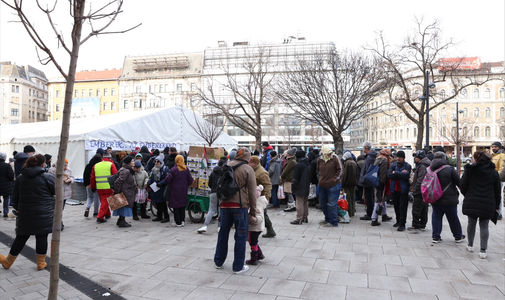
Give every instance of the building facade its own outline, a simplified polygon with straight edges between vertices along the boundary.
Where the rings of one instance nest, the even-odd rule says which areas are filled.
[[[72,96],[72,114],[71,118],[79,118],[110,114],[119,112],[119,88],[118,79],[121,74],[122,69],[115,69],[107,70],[96,70],[76,72],[76,79]],[[64,104],[66,83],[63,77],[51,79],[49,83],[49,96],[50,120],[60,120],[62,117]]]
[[[434,95],[434,99],[430,99],[430,107],[436,108],[430,109],[430,125],[429,130],[430,146],[444,146],[447,153],[453,153],[458,136],[462,147],[461,151],[467,156],[477,150],[489,149],[493,141],[505,141],[505,88],[504,81],[505,75],[503,62],[482,64],[491,70],[490,80],[481,85],[470,85],[466,87],[454,98],[442,104],[435,107],[438,102],[455,94],[454,88],[449,80],[436,83],[436,87],[429,92]],[[375,99],[370,105],[381,108],[381,112],[370,115],[363,120],[364,128],[354,127],[351,133],[351,140],[357,135],[356,131],[364,130],[364,140],[368,140],[378,147],[401,148],[415,148],[418,133],[416,125],[394,104],[389,101],[387,97]],[[459,124],[456,123],[456,103],[458,103],[459,117]],[[482,82],[487,76],[482,75],[475,79]],[[466,75],[456,73],[455,77],[460,75],[463,83]],[[360,147],[361,143],[353,143],[351,147]],[[422,85],[424,79],[420,77],[417,81]],[[422,91],[418,90],[417,94],[422,95]],[[418,117],[414,112],[413,117]],[[459,127],[459,134],[456,133]]]
[[[2,115],[1,125],[38,122],[46,121],[48,112],[48,89],[47,84],[48,80],[43,72],[31,66],[22,66],[9,62],[2,62],[0,66],[1,81],[0,88]]]

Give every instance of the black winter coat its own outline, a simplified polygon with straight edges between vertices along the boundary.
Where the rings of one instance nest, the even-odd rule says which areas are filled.
[[[416,166],[415,171],[414,180],[412,185],[413,195],[421,195],[421,185],[424,178],[427,172],[427,168],[431,166],[431,161],[426,157],[425,157],[419,161]]]
[[[147,146],[142,146],[142,147],[139,153],[142,155],[142,162],[144,166],[145,166],[151,157],[152,156]]]
[[[0,163],[0,196],[12,195],[13,190],[12,185],[13,180],[14,182],[14,173],[10,164],[6,163],[3,161],[1,162]],[[8,201],[8,199],[4,199],[4,201]]]
[[[376,151],[370,151],[369,153],[365,155],[365,160],[362,167],[360,172],[359,185],[365,187],[369,187],[369,185],[364,182],[364,176],[365,176],[367,172],[369,167],[374,164],[375,161],[378,154]]]
[[[482,220],[490,219],[494,217],[495,211],[499,209],[501,198],[501,186],[498,173],[495,168],[495,164],[490,161],[485,162],[465,165],[465,170],[462,178],[460,187],[461,191],[464,196],[462,213],[475,219],[479,218]]]
[[[217,166],[215,167],[214,167],[213,171],[209,176],[209,180],[208,185],[211,190],[211,193],[216,193],[217,191],[218,181],[220,177],[220,173],[223,167]]]
[[[459,202],[459,193],[456,187],[460,187],[460,180],[458,175],[456,171],[450,165],[448,160],[444,159],[434,159],[431,163],[430,170],[434,171],[444,165],[449,165],[449,166],[442,170],[437,173],[441,188],[444,189],[448,187],[443,194],[444,195],[435,202],[431,205],[457,205]]]
[[[83,183],[86,188],[90,183],[91,174],[93,169],[93,166],[98,163],[101,162],[101,158],[97,158],[97,159],[92,158],[86,166],[83,173]]]
[[[311,173],[311,183],[316,185],[318,184],[317,169],[317,161],[319,156],[316,155],[314,159],[310,161]]]
[[[175,159],[178,154],[172,154],[165,156],[164,163],[170,171],[175,165]]]
[[[21,170],[21,174],[17,179],[14,187],[13,200],[13,208],[19,212],[18,216],[16,220],[16,234],[21,235],[41,235],[48,234],[52,232],[55,199],[55,179],[53,175],[46,173],[42,167],[26,167]]]
[[[343,165],[344,170],[342,180],[342,187],[354,187],[358,185],[359,176],[357,163],[351,157],[346,160]]]
[[[302,197],[308,197],[309,195],[310,188],[309,188],[311,181],[310,182],[311,176],[311,169],[307,158],[305,156],[304,158],[298,159],[294,169],[293,177],[292,182],[292,191],[294,195]]]
[[[22,153],[17,153],[15,157],[14,158],[15,160],[14,165],[15,171],[15,175],[16,177],[20,175],[21,174],[21,170],[24,165],[29,157],[27,153],[21,152]]]

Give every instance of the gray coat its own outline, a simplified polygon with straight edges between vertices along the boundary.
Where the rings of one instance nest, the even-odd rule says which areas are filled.
[[[276,156],[270,160],[269,171],[268,169],[270,180],[272,185],[281,185],[280,178],[282,166],[281,168],[281,162],[278,156]]]
[[[135,172],[131,166],[123,163],[123,167],[118,171],[119,174],[113,188],[115,193],[119,193],[123,192],[123,193],[128,201],[128,207],[132,208],[135,200],[135,192],[134,179],[133,175]]]

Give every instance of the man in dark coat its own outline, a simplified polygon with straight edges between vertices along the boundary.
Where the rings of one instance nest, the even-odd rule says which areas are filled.
[[[431,161],[426,157],[424,150],[420,150],[414,153],[414,157],[416,164],[414,179],[412,188],[414,199],[412,206],[412,226],[406,229],[411,230],[417,230],[415,229],[425,230],[426,225],[428,220],[428,204],[424,202],[421,193],[421,185],[424,178],[427,173],[427,168],[431,165]]]
[[[367,212],[365,216],[361,217],[360,216],[360,220],[372,220],[371,215],[372,217],[373,209],[375,204],[374,197],[374,188],[365,183],[364,178],[367,172],[369,167],[373,165],[378,154],[376,151],[372,150],[372,143],[368,141],[363,144],[363,150],[365,154],[365,160],[361,169],[359,182],[360,186],[362,186],[364,190],[365,199],[366,203],[366,208]]]
[[[178,153],[175,147],[170,147],[168,153],[168,155],[165,155],[164,162],[164,163],[169,169],[170,171],[175,165],[175,159],[178,154]]]
[[[12,184],[14,181],[14,173],[10,164],[6,163],[7,154],[3,152],[0,152],[0,196],[2,196],[3,202],[3,217],[6,218],[8,214],[9,210],[9,204],[10,198],[13,192],[13,188]]]
[[[98,163],[102,160],[102,156],[97,153],[93,157],[86,166],[83,173],[83,183],[86,188],[87,196],[87,201],[85,209],[84,217],[88,218],[89,214],[89,209],[93,203],[94,209],[93,217],[98,216],[98,212],[100,207],[100,198],[96,190],[91,189],[91,175],[94,165]]]
[[[145,166],[151,157],[152,156],[147,146],[142,146],[139,153],[142,155],[142,164]]]
[[[356,202],[362,204],[364,204],[365,203],[363,199],[363,193],[364,191],[363,186],[359,185],[359,183],[358,183],[356,191]],[[365,160],[365,155],[362,154],[357,157],[357,160],[358,174],[361,174],[361,171],[363,168]],[[359,182],[359,177],[358,180]]]
[[[410,188],[409,180],[412,169],[409,163],[405,161],[405,152],[401,150],[397,152],[396,161],[392,163],[388,171],[388,176],[391,180],[390,190],[393,194],[393,200],[395,213],[397,222],[392,226],[398,227],[397,231],[405,231],[408,207],[408,195]]]
[[[305,155],[305,151],[301,150],[298,150],[295,155],[297,162],[295,166],[293,175],[292,184],[292,191],[296,198],[297,213],[296,219],[290,223],[294,225],[299,225],[303,223],[303,222],[308,223],[308,198],[310,190],[310,183],[311,171],[308,159]]]
[[[17,153],[14,158],[15,160],[14,164],[15,170],[15,175],[16,177],[20,175],[21,168],[23,167],[29,157],[34,155],[35,153],[35,148],[30,145],[26,145],[24,148],[22,153]]]
[[[263,152],[263,156],[261,157],[261,161],[260,161],[263,168],[267,171],[269,170],[270,161],[271,159],[270,152],[274,150],[272,146],[267,142],[266,141],[262,143]]]
[[[352,156],[350,152],[344,153],[342,158],[344,162],[344,167],[343,165],[344,170],[342,180],[342,186],[344,191],[346,195],[346,199],[348,203],[348,212],[350,217],[355,217],[355,191],[358,184],[358,178],[359,174],[358,171],[358,167]]]

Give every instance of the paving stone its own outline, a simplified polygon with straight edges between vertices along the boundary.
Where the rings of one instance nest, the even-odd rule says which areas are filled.
[[[172,283],[168,284],[164,282],[159,284],[152,289],[143,296],[153,299],[167,299],[167,296],[170,295],[170,300],[176,300],[183,299],[198,287],[194,285],[183,284],[179,283]]]
[[[348,287],[347,290],[346,300],[358,300],[373,299],[390,300],[391,296],[389,291],[373,289],[369,288],[353,287]]]
[[[387,276],[399,277],[416,278],[423,279],[427,279],[426,275],[421,267],[404,266],[394,265],[386,265]]]
[[[322,284],[321,283],[307,282],[300,297],[300,298],[305,299],[325,299],[329,298],[337,300],[342,298],[342,300],[346,299],[346,295],[347,287],[338,285]]]
[[[374,289],[394,291],[412,292],[409,282],[407,277],[393,277],[378,275],[368,274],[368,283],[369,288]]]
[[[350,272],[355,273],[371,274],[382,275],[386,275],[386,271],[385,266],[384,264],[368,263],[355,262],[351,262],[350,265]]]
[[[218,288],[227,289],[241,291],[246,292],[257,293],[264,284],[267,279],[266,277],[250,276],[231,276]]]
[[[289,297],[293,297],[297,298],[300,297],[306,283],[301,281],[286,280],[269,278],[260,290],[259,293],[272,295],[276,295]]]
[[[292,271],[293,271],[294,267],[284,266],[275,266],[261,265],[251,274],[254,276],[267,278],[286,279],[288,278]]]
[[[330,271],[324,270],[318,270],[303,268],[296,268],[296,266],[288,278],[289,280],[304,281],[309,282],[324,283],[322,284],[327,283]]]
[[[359,273],[353,273],[334,271],[330,271],[329,279],[328,280],[328,284],[338,285],[341,286],[346,286],[361,287],[368,288],[368,275]]]
[[[445,281],[432,280],[428,280],[413,278],[408,278],[413,292],[416,293],[430,294],[434,294],[438,296],[444,296],[457,297],[458,295],[456,291],[450,283]]]

